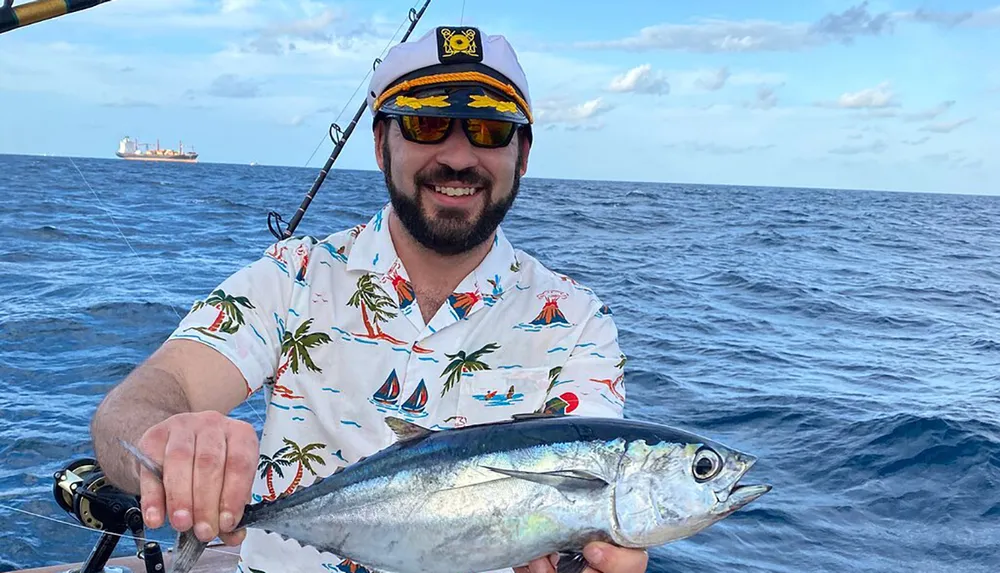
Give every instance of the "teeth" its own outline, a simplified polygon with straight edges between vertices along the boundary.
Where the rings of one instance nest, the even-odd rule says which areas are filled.
[[[441,193],[450,196],[460,196],[471,195],[476,192],[476,188],[469,188],[451,187],[435,186],[434,188],[435,192]]]

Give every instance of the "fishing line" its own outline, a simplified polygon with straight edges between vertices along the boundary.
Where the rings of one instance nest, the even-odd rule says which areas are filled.
[[[464,14],[466,1],[464,0],[463,0],[461,14],[460,21],[460,25],[464,25]]]
[[[104,210],[132,253],[140,262],[142,269],[153,284],[164,293],[167,291],[159,284],[146,267],[142,258],[137,252],[115,219],[110,209],[108,209],[94,188],[86,178],[75,162],[72,157],[67,157],[87,187],[92,193],[100,206]],[[264,419],[258,411],[253,406],[251,402],[248,400],[244,402],[254,413],[262,424],[266,423]],[[179,321],[183,320],[181,316],[173,305],[168,305]]]
[[[165,543],[154,539],[139,537],[126,533],[120,534],[108,531],[98,530],[75,523],[65,521],[44,515],[2,504],[0,504],[0,508],[5,509],[43,519],[74,528],[82,529],[91,532],[98,532],[104,534],[109,534],[120,538],[136,540],[144,543],[148,541],[152,541],[157,543],[161,546],[167,547],[168,549],[173,548],[175,544]],[[205,551],[211,551],[233,555],[231,551],[220,550],[210,547],[206,547]]]
[[[375,68],[371,68],[365,75],[350,98],[349,98],[340,112],[333,121],[334,124],[338,123],[358,92],[365,84],[368,78],[373,72]],[[384,48],[379,54],[380,59],[394,42],[395,38],[399,33],[403,26],[407,23],[408,19],[404,19],[389,40]],[[327,138],[327,134],[324,135],[304,165],[304,167],[307,167]],[[423,0],[417,0],[410,9],[415,9]],[[464,3],[463,5],[463,14],[464,12]]]

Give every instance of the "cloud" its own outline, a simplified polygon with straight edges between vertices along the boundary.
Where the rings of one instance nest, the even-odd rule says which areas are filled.
[[[575,105],[570,105],[561,100],[544,100],[535,104],[535,114],[538,124],[558,124],[569,125],[594,124],[594,120],[600,116],[614,109],[614,105],[606,102],[600,97]]]
[[[659,50],[670,50],[705,53],[797,50],[808,44],[808,27],[803,24],[789,24],[760,20],[736,21],[703,19],[694,24],[664,24],[642,28],[638,35],[618,40],[576,43],[576,48],[593,49],[620,49],[636,51]]]
[[[763,151],[775,148],[776,144],[754,144],[739,146],[709,142],[686,141],[688,142],[673,143],[664,146],[669,149],[679,149],[694,153],[702,153],[714,155],[733,155],[749,153],[757,151]]]
[[[904,11],[893,13],[893,20],[900,21],[934,24],[945,28],[962,27],[984,28],[989,27],[1000,27],[1000,5],[992,8],[975,11],[950,12],[928,11],[921,8],[914,11]]]
[[[919,128],[920,131],[944,134],[949,133],[962,126],[971,122],[976,118],[972,117],[969,117],[964,119],[947,122],[932,123]]]
[[[159,104],[147,101],[130,98],[126,97],[116,102],[109,102],[101,103],[102,107],[121,108],[156,108],[160,107]]]
[[[911,12],[898,12],[894,14],[894,19],[898,21],[908,21],[938,24],[947,27],[951,27],[961,23],[970,19],[974,13],[970,11],[962,12],[939,12],[927,11],[922,8]]]
[[[254,7],[258,4],[258,0],[222,0],[221,5],[220,12],[224,14],[230,14],[236,12],[244,11]]]
[[[723,67],[717,71],[706,75],[698,79],[697,82],[698,86],[709,91],[717,91],[724,87],[728,78],[730,77],[730,73],[728,67]]]
[[[768,110],[776,106],[778,102],[774,87],[768,86],[760,86],[757,88],[755,100],[744,105],[750,109]]]
[[[860,4],[852,7],[839,14],[828,14],[824,16],[810,28],[810,34],[849,44],[858,36],[877,36],[890,28],[892,24],[890,13],[882,13],[874,16],[868,12],[868,4],[867,0]]]
[[[686,24],[665,23],[641,28],[636,35],[614,40],[578,42],[573,47],[587,49],[608,49],[638,51],[659,50],[704,53],[782,51],[799,51],[836,43],[850,45],[859,37],[875,37],[891,33],[897,23],[927,24],[948,27],[1000,27],[1000,6],[985,10],[966,12],[931,12],[924,10],[872,13],[866,0],[841,12],[826,14],[814,22],[780,22],[762,19],[738,20],[703,18]]]
[[[620,49],[637,51],[654,50],[671,50],[707,53],[726,52],[793,51],[817,47],[834,42],[851,43],[857,36],[881,34],[889,29],[891,17],[888,13],[873,15],[868,11],[867,2],[862,3],[843,12],[825,15],[814,23],[784,23],[759,19],[738,21],[719,19],[698,19],[694,24],[663,24],[642,28],[637,35],[621,39],[608,41],[580,42],[575,47],[593,49]]]
[[[614,92],[631,92],[644,94],[665,95],[670,94],[670,85],[662,71],[652,70],[651,64],[644,64],[631,69],[627,72],[612,79],[608,89]]]
[[[820,102],[818,105],[822,107],[831,107],[845,109],[875,109],[891,107],[899,105],[895,100],[895,95],[892,91],[888,82],[883,82],[873,88],[868,88],[855,92],[849,92],[842,94],[835,102]]]
[[[921,159],[921,161],[952,169],[976,169],[982,167],[984,161],[980,158],[976,159],[963,152],[955,150],[943,153],[933,153],[924,155]]]
[[[233,74],[222,74],[214,79],[207,89],[205,93],[211,96],[223,98],[254,98],[260,96],[260,89],[261,83],[256,80],[241,78]]]
[[[897,118],[905,122],[911,122],[928,121],[936,118],[950,110],[957,102],[954,100],[947,100],[933,107],[922,110],[908,112],[888,107],[874,108],[866,108],[859,112],[856,117],[863,119],[880,119]],[[827,107],[831,104],[826,104]]]
[[[930,136],[925,136],[918,139],[912,140],[904,140],[901,142],[907,145],[916,146],[921,145],[925,143],[930,140]]]
[[[923,111],[906,113],[900,113],[899,116],[908,122],[923,121],[934,119],[946,112],[954,106],[956,102],[955,100],[948,100],[936,106]]]
[[[881,153],[889,148],[883,140],[878,140],[868,144],[846,144],[829,150],[829,153],[843,155],[856,155],[872,153]]]

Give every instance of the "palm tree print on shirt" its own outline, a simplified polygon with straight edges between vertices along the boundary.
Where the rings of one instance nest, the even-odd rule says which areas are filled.
[[[284,477],[282,466],[289,466],[294,462],[284,457],[290,448],[288,445],[276,451],[272,457],[265,454],[261,454],[259,460],[258,469],[261,473],[261,478],[265,478],[268,491],[268,495],[262,499],[266,501],[273,501],[277,496],[273,484],[273,475],[277,474],[280,479]]]
[[[211,333],[218,332],[234,335],[245,322],[241,307],[251,309],[255,308],[248,298],[244,296],[233,296],[220,289],[216,289],[206,299],[196,302],[192,307],[192,312],[208,306],[215,307],[219,311],[212,324],[207,327],[191,327],[186,330],[194,330],[213,338],[223,340],[223,338]]]
[[[322,465],[326,465],[322,457],[316,454],[312,453],[313,450],[325,448],[327,444],[317,443],[311,443],[301,447],[295,442],[285,437],[283,440],[289,450],[284,455],[284,459],[291,463],[298,463],[298,468],[296,474],[293,480],[283,493],[282,495],[288,495],[294,492],[300,483],[306,468],[313,476],[317,475],[311,464],[316,463]]]
[[[441,395],[443,396],[456,384],[460,381],[463,374],[467,372],[489,370],[490,366],[479,359],[486,354],[491,353],[499,349],[500,345],[496,343],[490,343],[469,354],[463,351],[453,354],[446,353],[445,356],[451,361],[442,373],[442,376],[448,376],[442,390]]]
[[[331,338],[328,334],[321,332],[310,333],[309,329],[313,320],[311,317],[302,323],[293,334],[286,331],[282,333],[281,353],[286,356],[285,361],[279,368],[275,377],[276,382],[289,367],[293,373],[299,373],[300,364],[305,364],[307,369],[318,373],[323,371],[313,361],[309,353],[309,349],[331,342]]]
[[[356,337],[387,341],[393,344],[406,346],[406,343],[381,331],[379,323],[384,322],[396,317],[398,308],[395,301],[375,282],[375,278],[370,272],[357,279],[357,289],[348,302],[349,306],[360,308],[367,333],[363,334],[354,334]]]

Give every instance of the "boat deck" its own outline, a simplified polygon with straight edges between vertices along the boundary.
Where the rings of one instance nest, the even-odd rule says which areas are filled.
[[[228,573],[236,571],[236,566],[238,561],[239,547],[233,547],[220,544],[210,546],[211,550],[204,553],[190,573]],[[133,556],[109,559],[108,565],[128,567],[134,573],[142,573],[146,571],[144,562]],[[74,563],[23,570],[11,573],[63,573],[73,570],[79,570],[83,563]],[[164,557],[164,562],[168,570],[173,555],[167,551]]]

